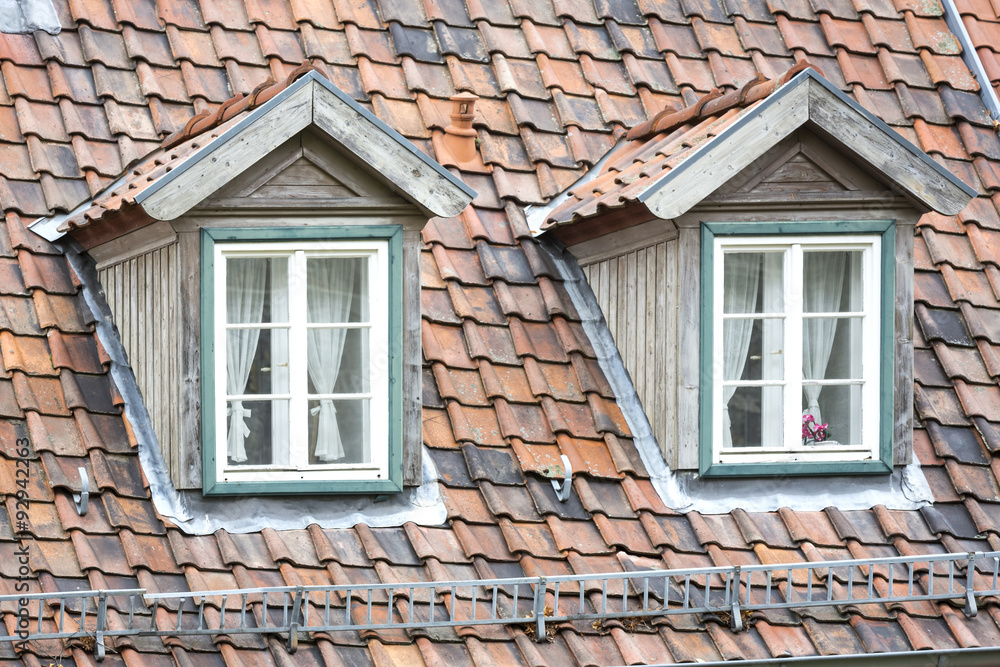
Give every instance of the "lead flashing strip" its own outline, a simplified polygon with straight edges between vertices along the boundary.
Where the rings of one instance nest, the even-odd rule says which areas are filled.
[[[953,0],[940,0],[944,10],[944,16],[947,26],[958,40],[962,48],[962,56],[963,60],[979,84],[981,98],[991,117],[995,122],[1000,120],[1000,101],[981,60],[956,7]]]

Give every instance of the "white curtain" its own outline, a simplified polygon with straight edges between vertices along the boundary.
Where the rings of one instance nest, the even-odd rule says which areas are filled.
[[[320,323],[346,323],[350,314],[354,289],[356,262],[348,260],[327,260],[309,261],[307,284],[309,321]],[[333,394],[338,377],[348,329],[310,329],[308,333],[308,373],[317,394]],[[311,414],[319,414],[319,419],[315,455],[320,461],[329,462],[344,458],[345,454],[333,401],[329,399],[322,399],[319,405],[310,410]]]
[[[803,279],[803,305],[805,313],[838,312],[840,307],[847,257],[847,252],[817,252],[808,254]],[[837,326],[840,320],[835,318],[803,319],[803,378],[808,379],[824,379],[831,354]],[[823,386],[806,384],[803,388],[808,406],[803,410],[803,416],[811,414],[818,424],[823,422],[818,401]]]
[[[733,253],[724,255],[724,314],[753,313],[757,300],[762,255],[754,253]],[[723,337],[724,343],[724,378],[734,380],[741,378],[747,360],[754,320],[749,318],[724,321]],[[723,435],[725,447],[732,447],[731,424],[728,405],[735,393],[736,387],[723,387]]]
[[[238,258],[228,260],[226,265],[227,279],[227,322],[245,324],[260,323],[262,319],[267,271],[267,259]],[[261,329],[247,329],[234,329],[227,331],[226,345],[227,375],[227,393],[231,395],[244,394],[257,346]],[[229,408],[228,457],[233,461],[239,463],[247,460],[245,441],[251,432],[245,420],[251,416],[251,411],[243,406],[242,401],[232,401]]]

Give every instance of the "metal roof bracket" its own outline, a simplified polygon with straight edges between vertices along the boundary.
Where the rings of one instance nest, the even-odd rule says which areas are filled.
[[[89,478],[85,467],[81,466],[77,468],[81,481],[81,492],[72,494],[77,511],[80,516],[86,515],[88,509],[89,499]]]
[[[572,479],[573,471],[571,463],[567,456],[564,453],[561,457],[564,469],[564,477],[561,483],[554,480],[550,480],[557,498],[561,502],[565,502],[569,499],[572,488]]]
[[[965,595],[965,604],[964,613],[969,617],[975,617],[978,611],[974,588],[975,584],[974,580],[975,576],[975,562],[977,558],[981,558],[982,554],[978,552],[971,552],[968,554],[967,577]]]
[[[741,576],[741,566],[736,565],[730,579],[730,627],[733,632],[738,632],[743,630],[742,614],[740,606],[739,599]]]
[[[294,654],[297,650],[298,644],[298,631],[299,623],[298,621],[302,605],[304,593],[302,586],[297,586],[295,592],[295,596],[293,602],[292,611],[290,619],[290,625],[288,634],[287,649],[290,654]]]

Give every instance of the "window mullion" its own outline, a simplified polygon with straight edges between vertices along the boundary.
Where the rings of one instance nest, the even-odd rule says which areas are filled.
[[[290,368],[289,374],[291,397],[289,409],[290,427],[290,462],[293,466],[301,468],[308,464],[308,429],[307,406],[308,379],[307,372],[307,341],[306,258],[304,251],[298,250],[291,256],[289,264],[289,274],[290,346],[289,354]]]
[[[804,282],[802,248],[801,244],[793,244],[788,254],[788,269],[785,273],[786,282],[787,306],[785,353],[784,357],[785,365],[786,392],[784,398],[784,447],[794,447],[801,443],[802,350],[803,280]]]

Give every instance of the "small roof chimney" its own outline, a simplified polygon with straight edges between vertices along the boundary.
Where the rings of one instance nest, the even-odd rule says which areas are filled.
[[[466,171],[483,172],[489,171],[482,159],[477,146],[477,133],[473,126],[475,118],[475,105],[479,98],[472,93],[462,92],[450,98],[453,103],[453,108],[450,115],[451,123],[444,129],[444,133],[434,132],[432,140],[439,162],[446,166],[452,166]]]

